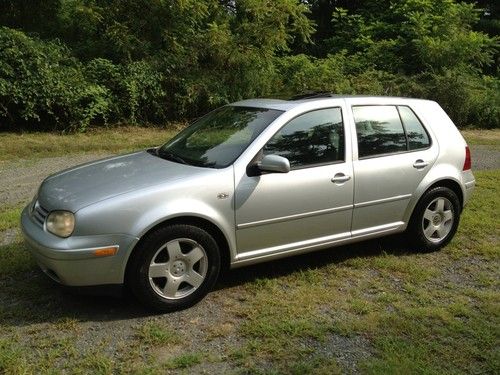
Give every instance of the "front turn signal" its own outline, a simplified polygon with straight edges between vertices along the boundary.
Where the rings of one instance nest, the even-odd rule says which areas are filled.
[[[112,247],[99,248],[93,251],[93,255],[97,257],[102,257],[111,256],[115,255],[118,251],[118,246],[110,246]]]

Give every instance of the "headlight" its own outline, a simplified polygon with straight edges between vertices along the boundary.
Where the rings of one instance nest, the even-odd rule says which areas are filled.
[[[73,213],[66,211],[52,211],[48,216],[46,222],[46,227],[48,231],[58,236],[63,237],[69,237],[72,233],[74,229],[75,221]]]

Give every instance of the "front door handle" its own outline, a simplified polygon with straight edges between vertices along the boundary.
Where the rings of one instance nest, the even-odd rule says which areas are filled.
[[[350,180],[351,176],[346,175],[342,173],[338,173],[334,175],[334,176],[331,180],[331,182],[339,184],[343,183],[349,180]]]
[[[414,162],[413,167],[417,169],[421,169],[424,168],[429,165],[429,163],[422,160],[423,159],[419,159]]]

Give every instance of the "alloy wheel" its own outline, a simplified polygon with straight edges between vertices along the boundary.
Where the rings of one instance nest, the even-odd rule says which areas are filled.
[[[157,250],[150,263],[148,273],[150,285],[157,294],[164,298],[173,300],[183,298],[191,294],[199,288],[206,278],[208,266],[208,258],[204,249],[200,244],[193,240],[185,238],[179,238],[168,242]]]

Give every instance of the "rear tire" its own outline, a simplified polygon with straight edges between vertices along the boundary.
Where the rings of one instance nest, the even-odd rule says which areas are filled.
[[[127,270],[127,283],[134,296],[151,309],[158,312],[169,312],[188,308],[200,301],[213,287],[218,277],[221,266],[220,252],[217,244],[211,235],[201,228],[189,225],[178,224],[159,228],[150,233],[145,237],[134,251]]]
[[[460,216],[460,203],[459,199],[454,191],[446,187],[435,187],[425,193],[417,204],[412,215],[407,231],[407,236],[413,245],[419,250],[425,252],[430,252],[438,250],[448,244],[456,233],[459,224]]]

